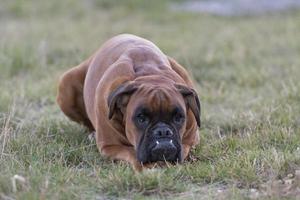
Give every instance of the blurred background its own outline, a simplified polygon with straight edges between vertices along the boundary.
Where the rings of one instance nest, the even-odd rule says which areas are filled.
[[[258,185],[268,180],[286,176],[300,166],[299,150],[300,138],[300,81],[300,21],[299,0],[173,0],[78,0],[0,0],[0,151],[1,155],[0,166],[0,194],[11,194],[10,178],[16,173],[34,177],[30,191],[39,195],[39,188],[45,174],[52,178],[52,191],[71,191],[70,196],[87,191],[88,183],[83,181],[83,188],[64,186],[60,179],[70,167],[87,166],[87,171],[83,171],[84,180],[96,182],[105,191],[120,195],[141,188],[151,193],[154,187],[163,192],[175,187],[183,188],[186,183],[213,183],[217,181],[228,183],[240,183],[247,188]],[[99,154],[94,147],[85,149],[81,133],[85,130],[65,118],[55,103],[56,90],[58,78],[63,72],[84,60],[99,48],[104,41],[120,33],[131,33],[151,40],[166,54],[174,58],[186,68],[194,79],[202,104],[201,146],[195,150],[194,154],[201,162],[185,166],[181,171],[171,172],[163,182],[167,184],[166,188],[159,182],[151,182],[151,187],[136,180],[132,184],[127,178],[132,178],[130,169],[123,167],[121,171],[109,162],[104,165],[98,163]],[[108,176],[99,172],[100,180],[89,178],[90,160],[103,170],[107,168],[120,176]],[[122,189],[113,187],[112,183],[127,186]],[[70,141],[70,136],[76,133],[78,140]],[[81,151],[68,151],[76,147]],[[128,176],[122,179],[125,170]],[[59,133],[69,133],[69,137],[64,135]],[[55,166],[63,166],[55,171]],[[32,174],[32,168],[38,172]],[[80,186],[81,179],[76,179]],[[176,179],[178,172],[181,178]]]
[[[6,112],[14,96],[25,101],[49,102],[54,103],[55,90],[57,77],[65,70],[79,63],[98,49],[103,42],[111,37],[121,33],[132,33],[151,40],[156,44],[167,54],[175,58],[191,72],[198,84],[204,102],[213,106],[205,106],[207,110],[206,114],[218,118],[220,112],[231,117],[237,108],[245,109],[255,102],[268,101],[275,101],[270,96],[275,95],[277,98],[284,85],[297,84],[299,75],[299,55],[300,41],[299,31],[300,27],[299,0],[231,0],[227,1],[213,0],[208,1],[154,0],[150,1],[132,0],[119,1],[115,0],[93,0],[75,1],[71,0],[59,1],[18,0],[10,1],[2,0],[0,8],[0,52],[1,100],[0,109]],[[281,83],[286,76],[286,83]]]

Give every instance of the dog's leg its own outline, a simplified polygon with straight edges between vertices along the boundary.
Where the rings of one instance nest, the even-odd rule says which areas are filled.
[[[189,111],[188,114],[187,118],[188,118],[187,122],[186,129],[182,136],[183,154],[183,161],[187,157],[189,153],[191,148],[197,145],[200,141],[199,132],[196,121],[195,120],[191,111]]]
[[[105,146],[101,148],[101,153],[104,155],[117,160],[122,160],[127,162],[130,163],[135,171],[142,171],[142,166],[137,160],[135,155],[135,151],[133,147],[130,147],[122,145],[108,145],[110,146]]]
[[[130,147],[122,145],[110,145],[102,148],[101,149],[101,153],[104,155],[117,160],[122,160],[127,162],[131,164],[133,168],[136,172],[140,172],[146,169],[151,169],[162,166],[165,166],[166,164],[165,162],[149,163],[145,164],[141,164],[136,158],[136,153],[133,147]]]
[[[182,150],[183,156],[183,160],[185,160],[189,154],[191,147],[191,146],[184,144],[182,144]]]
[[[85,108],[83,97],[83,88],[86,74],[90,63],[92,59],[92,57],[79,65],[71,69],[64,73],[60,80],[58,89],[57,102],[64,113],[72,120],[79,123],[84,125],[89,128],[90,131],[93,131],[94,129],[87,115]]]

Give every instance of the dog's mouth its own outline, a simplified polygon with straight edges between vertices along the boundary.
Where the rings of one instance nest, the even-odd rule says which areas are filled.
[[[155,145],[150,151],[151,162],[152,161],[154,162],[159,161],[163,161],[174,162],[178,161],[178,150],[173,141],[173,139],[160,139],[162,140],[157,140],[155,141]]]
[[[145,157],[141,159],[139,159],[143,164],[161,161],[165,161],[171,163],[176,163],[181,162],[181,146],[179,142],[174,139],[166,138],[162,138],[164,139],[158,139],[153,141],[149,144],[145,154],[144,153]]]

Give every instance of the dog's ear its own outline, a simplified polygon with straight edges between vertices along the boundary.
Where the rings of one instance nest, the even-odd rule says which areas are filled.
[[[123,109],[125,108],[129,101],[130,96],[138,89],[137,85],[132,82],[133,81],[129,81],[124,83],[115,89],[109,96],[107,101],[109,109],[109,111],[108,118],[111,119],[115,113],[120,112],[123,114]]]
[[[200,101],[198,96],[195,90],[184,85],[179,84],[175,84],[175,86],[182,95],[184,99],[188,109],[190,108],[193,113],[197,123],[198,127],[202,126],[201,125],[200,114],[201,116],[201,110]]]

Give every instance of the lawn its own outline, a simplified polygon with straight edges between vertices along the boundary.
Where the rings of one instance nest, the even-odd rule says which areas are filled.
[[[267,199],[300,198],[300,33],[300,13],[295,11],[269,15],[246,17],[220,17],[196,13],[172,11],[168,0],[153,0],[149,1],[129,0],[120,1],[114,0],[86,0],[82,1],[64,0],[41,1],[37,0],[2,0],[0,10],[0,199],[173,199],[236,199],[263,198]],[[185,67],[194,78],[202,104],[202,126],[200,130],[201,142],[184,164],[162,169],[149,170],[137,175],[127,163],[115,162],[101,156],[94,142],[88,139],[86,129],[68,120],[59,109],[55,101],[58,78],[64,71],[86,59],[106,40],[120,33],[131,33],[150,39],[167,54],[173,57]]]

